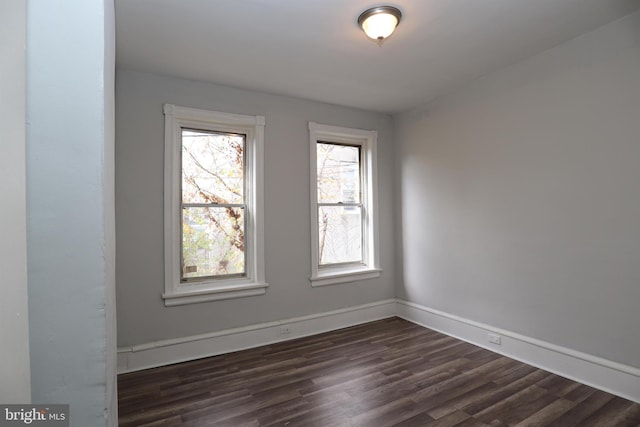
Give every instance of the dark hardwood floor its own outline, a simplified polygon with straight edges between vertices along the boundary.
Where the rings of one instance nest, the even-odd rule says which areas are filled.
[[[640,405],[527,365],[397,318],[392,318],[314,336],[229,354],[118,376],[120,426],[386,426],[581,426],[640,426]]]

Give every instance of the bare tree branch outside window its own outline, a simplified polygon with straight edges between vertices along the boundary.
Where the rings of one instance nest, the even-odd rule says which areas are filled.
[[[182,280],[245,274],[245,204],[244,157],[245,135],[195,130],[182,129],[182,180],[181,184],[182,212]]]

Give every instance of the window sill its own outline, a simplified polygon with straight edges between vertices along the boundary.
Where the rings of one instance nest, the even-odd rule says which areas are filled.
[[[164,293],[162,297],[166,306],[172,306],[220,300],[246,297],[251,296],[261,295],[266,293],[267,283],[245,283],[237,284],[225,285],[207,288],[192,289],[182,290],[178,290],[172,293]]]
[[[382,271],[380,268],[361,268],[357,269],[342,270],[334,269],[320,272],[310,278],[312,287],[326,286],[331,285],[351,282],[368,279],[379,277]]]

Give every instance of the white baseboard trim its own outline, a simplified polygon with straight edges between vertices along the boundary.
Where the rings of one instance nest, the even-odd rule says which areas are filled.
[[[402,300],[397,300],[396,315],[406,320],[437,331],[556,374],[622,397],[640,403],[640,369],[522,335],[517,333],[477,322],[444,312]],[[489,332],[499,335],[501,339],[501,345],[489,344],[487,335]]]
[[[403,300],[390,299],[382,301],[307,316],[285,319],[215,332],[148,343],[118,349],[118,373],[132,372],[227,353],[335,330],[368,322],[396,316],[420,325],[562,376],[625,398],[640,403],[640,369],[550,343]],[[501,345],[490,344],[487,339],[488,332],[500,335]],[[281,333],[281,326],[289,327],[290,333]]]
[[[285,319],[199,335],[159,341],[118,349],[118,373],[126,373],[232,352],[316,334],[395,316],[396,300],[391,299],[307,316]],[[280,329],[285,325],[290,331],[283,334]]]

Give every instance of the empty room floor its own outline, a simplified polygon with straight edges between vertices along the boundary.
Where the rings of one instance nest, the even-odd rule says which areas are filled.
[[[640,426],[640,405],[500,355],[398,318],[391,318],[326,333],[224,355],[121,375],[118,380],[120,426],[423,426],[607,426]]]

